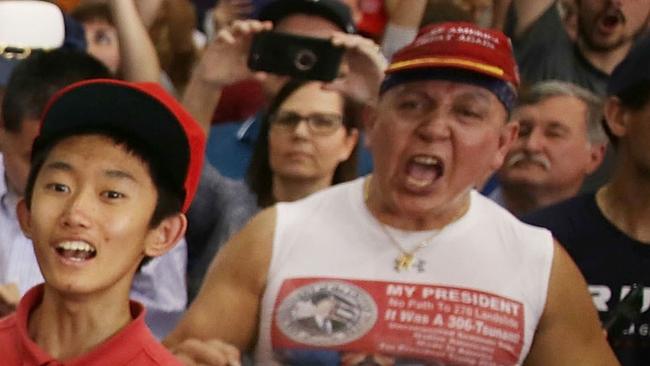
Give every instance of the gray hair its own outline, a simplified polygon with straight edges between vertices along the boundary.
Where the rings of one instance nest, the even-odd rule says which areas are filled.
[[[569,82],[554,80],[548,80],[535,83],[528,89],[521,93],[516,108],[539,103],[551,97],[562,96],[567,96],[574,97],[582,101],[587,107],[586,119],[588,136],[590,143],[595,144],[607,143],[608,139],[602,126],[603,112],[603,99],[595,94],[586,89]]]

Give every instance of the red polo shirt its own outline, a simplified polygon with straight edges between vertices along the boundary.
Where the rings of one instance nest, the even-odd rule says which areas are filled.
[[[154,338],[144,321],[145,309],[141,304],[131,301],[130,306],[134,320],[110,338],[103,342],[90,352],[74,359],[63,362],[57,360],[48,354],[29,338],[28,331],[28,319],[31,312],[42,300],[43,292],[43,285],[39,285],[28,291],[21,300],[15,313],[0,320],[0,363],[4,366],[79,366],[83,365],[104,366],[127,365],[182,365],[171,353]]]

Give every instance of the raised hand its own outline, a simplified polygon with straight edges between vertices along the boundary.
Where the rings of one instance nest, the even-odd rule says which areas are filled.
[[[346,50],[343,62],[341,66],[340,77],[332,83],[328,84],[327,88],[338,90],[350,96],[357,101],[367,104],[372,104],[376,101],[387,64],[386,60],[382,54],[378,45],[373,41],[367,38],[357,35],[348,34],[341,32],[336,32],[332,38],[333,45],[344,47]]]
[[[199,73],[202,80],[220,87],[224,87],[233,83],[253,77],[254,73],[247,67],[247,59],[250,48],[251,41],[254,35],[260,32],[270,30],[272,26],[271,22],[262,22],[255,20],[236,20],[230,25],[220,30],[212,41],[207,46],[194,73]]]
[[[241,20],[249,18],[254,10],[254,6],[251,0],[219,0],[216,5],[212,14],[212,19],[215,25],[215,30],[218,30],[229,25],[236,20]]]

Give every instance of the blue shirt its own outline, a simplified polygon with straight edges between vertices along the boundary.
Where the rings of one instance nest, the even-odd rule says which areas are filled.
[[[244,179],[253,153],[256,141],[259,135],[262,122],[262,114],[258,114],[243,121],[218,124],[212,127],[209,135],[206,150],[206,155],[210,163],[224,176],[234,179]],[[363,132],[360,137],[358,150],[359,156],[357,171],[359,176],[367,175],[372,169],[372,158],[370,152],[365,146]]]

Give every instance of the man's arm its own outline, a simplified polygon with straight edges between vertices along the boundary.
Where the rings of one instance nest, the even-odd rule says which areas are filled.
[[[117,31],[120,44],[120,71],[124,79],[129,81],[152,82],[158,82],[160,79],[161,71],[159,61],[152,41],[141,19],[133,0],[111,0],[109,3],[111,11]]]
[[[215,365],[231,363],[238,353],[223,341],[242,351],[250,349],[255,342],[259,315],[259,308],[266,282],[272,251],[272,240],[274,233],[276,214],[275,208],[270,208],[260,213],[222,248],[212,264],[198,295],[177,327],[163,343],[188,364],[193,364],[187,360],[202,364]]]
[[[590,296],[588,292],[586,283],[578,269],[569,256],[559,243],[554,242],[554,253],[545,308],[537,329],[530,352],[525,362],[526,366],[539,365],[578,366],[619,365],[611,349],[608,345]]]
[[[190,78],[182,99],[184,107],[191,113],[207,134],[209,134],[212,115],[220,99],[223,88],[239,81],[264,74],[252,72],[247,65],[247,59],[252,39],[256,33],[271,30],[272,26],[271,22],[260,22],[256,20],[244,20],[242,21],[235,21],[229,26],[219,31],[213,41],[209,42]]]
[[[163,7],[165,0],[135,0],[135,5],[143,25],[147,30],[153,25],[157,18],[161,8]]]
[[[385,2],[387,9],[389,19],[386,25],[381,45],[383,54],[390,59],[397,51],[405,46],[413,40],[417,34],[424,13],[427,6],[427,1],[423,0],[407,0],[397,1],[394,0]]]

